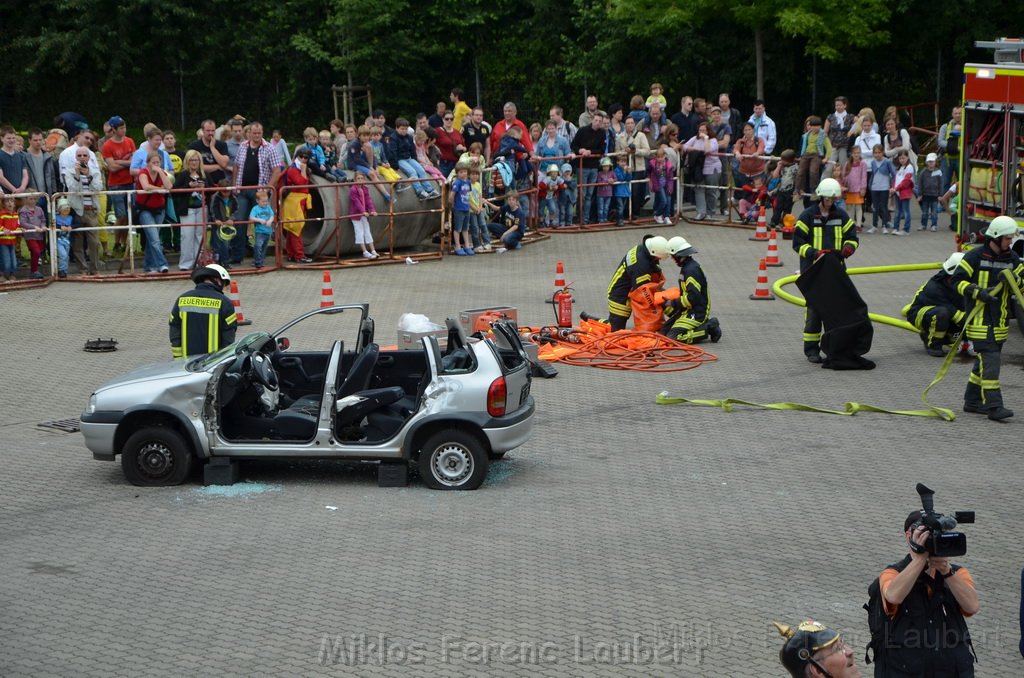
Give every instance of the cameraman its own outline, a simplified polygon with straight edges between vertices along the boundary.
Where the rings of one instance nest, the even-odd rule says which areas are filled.
[[[919,510],[909,513],[904,524],[905,535],[910,551],[904,559],[882,571],[879,577],[879,584],[885,611],[890,620],[884,643],[884,659],[876,664],[876,674],[889,677],[914,676],[957,676],[967,678],[974,677],[974,656],[965,618],[978,613],[979,603],[972,577],[966,568],[952,564],[945,558],[931,557],[925,549],[932,532],[920,522],[923,512]]]

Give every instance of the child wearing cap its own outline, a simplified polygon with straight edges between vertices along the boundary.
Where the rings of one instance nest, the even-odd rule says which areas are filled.
[[[598,223],[603,223],[608,221],[608,216],[609,208],[613,194],[613,185],[616,181],[616,177],[612,167],[613,163],[611,158],[606,156],[601,158],[597,181],[598,185],[596,191],[598,202]]]
[[[937,215],[938,199],[942,192],[943,178],[942,170],[938,167],[937,154],[929,153],[926,157],[926,166],[921,172],[915,187],[921,208],[921,221],[918,230],[925,230],[928,226],[929,219],[931,232],[937,231]]]
[[[573,175],[573,168],[571,164],[567,163],[563,163],[560,169],[563,182],[562,190],[558,197],[559,211],[559,226],[563,228],[572,227],[574,224],[574,213],[578,195],[578,184]]]
[[[564,187],[564,181],[559,173],[559,166],[553,163],[547,166],[544,176],[540,177],[538,188],[538,199],[540,203],[540,211],[539,220],[547,227],[556,227],[558,223],[558,197],[560,192]]]

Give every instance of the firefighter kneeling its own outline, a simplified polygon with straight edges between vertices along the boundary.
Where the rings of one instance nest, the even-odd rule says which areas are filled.
[[[951,255],[943,264],[943,270],[936,274],[918,290],[906,313],[906,317],[920,332],[920,336],[925,345],[928,354],[937,357],[944,356],[947,345],[960,334],[961,326],[965,315],[963,298],[957,293],[953,285],[953,276],[965,254],[957,252]]]
[[[684,237],[676,236],[668,240],[668,250],[674,261],[680,268],[678,282],[679,297],[665,303],[665,321],[661,330],[662,334],[682,343],[693,344],[699,343],[709,338],[713,342],[718,342],[722,335],[718,319],[710,316],[710,299],[707,281],[701,266],[692,256],[698,252]]]
[[[611,280],[608,289],[608,307],[609,313],[607,322],[613,332],[625,329],[627,320],[636,311],[635,325],[637,330],[650,329],[651,317],[655,312],[660,316],[661,310],[654,299],[652,290],[659,290],[665,279],[659,262],[669,255],[668,242],[664,237],[646,234],[640,244],[630,249],[622,259]],[[661,322],[655,322],[653,330],[657,330]]]

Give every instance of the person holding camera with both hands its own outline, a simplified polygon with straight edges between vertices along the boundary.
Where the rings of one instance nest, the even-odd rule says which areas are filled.
[[[972,577],[966,568],[949,562],[948,558],[932,555],[938,541],[931,528],[923,520],[929,512],[918,510],[910,513],[903,524],[910,553],[902,560],[884,569],[878,579],[882,603],[889,622],[881,647],[876,652],[876,675],[891,678],[956,676],[960,678],[974,677],[974,655],[965,619],[979,612],[979,602]]]

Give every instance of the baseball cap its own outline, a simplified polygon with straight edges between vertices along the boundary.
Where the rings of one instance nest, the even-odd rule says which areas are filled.
[[[563,173],[569,171],[569,172],[573,171],[573,168],[571,164],[567,163],[563,163],[561,166],[561,172]]]
[[[124,118],[118,115],[115,115],[110,118],[107,123],[111,128],[116,128],[122,126],[126,124]]]
[[[936,153],[932,152],[933,153],[928,153],[926,157],[926,162],[928,162],[937,161],[937,157]]]

